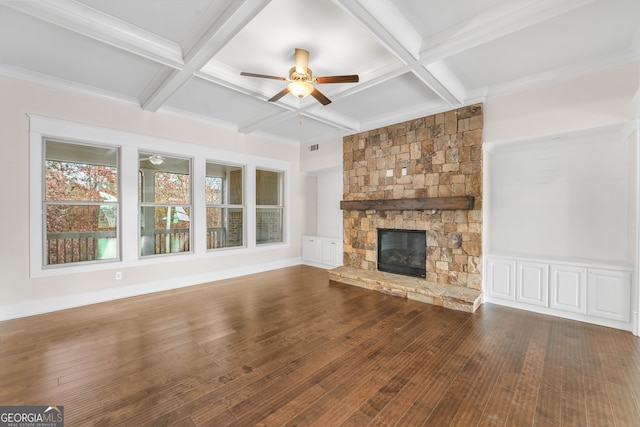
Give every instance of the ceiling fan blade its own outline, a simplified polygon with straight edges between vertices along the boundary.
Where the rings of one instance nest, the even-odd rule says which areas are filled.
[[[308,65],[309,57],[309,52],[306,50],[298,48],[295,48],[295,69],[298,74],[307,74]]]
[[[278,93],[268,100],[270,102],[274,102],[278,100],[288,93],[289,91],[289,90],[286,86],[283,90]]]
[[[315,81],[319,84],[330,83],[355,83],[359,82],[359,75],[342,75],[340,76],[331,76],[317,77]]]
[[[311,95],[312,96],[323,105],[327,105],[332,102],[323,94],[315,88],[312,90]]]
[[[243,76],[272,79],[286,81],[287,79],[283,77],[275,76],[260,74],[244,72],[239,73]]]

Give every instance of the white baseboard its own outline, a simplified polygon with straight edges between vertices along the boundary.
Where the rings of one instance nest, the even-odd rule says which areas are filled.
[[[29,301],[20,303],[0,306],[0,321],[13,319],[62,310],[109,301],[191,286],[206,283],[293,266],[302,264],[300,257],[272,262],[252,265],[224,270],[219,270],[196,275],[161,280],[89,292]]]
[[[326,270],[330,270],[339,267],[338,265],[332,265],[320,263],[318,263],[310,261],[302,260],[302,264],[311,266],[324,269]]]
[[[513,302],[500,300],[495,298],[488,297],[485,303],[497,305],[536,313],[587,323],[593,324],[626,331],[633,333],[633,326],[631,322],[624,322],[601,318],[598,317],[574,313],[564,312],[558,310]]]

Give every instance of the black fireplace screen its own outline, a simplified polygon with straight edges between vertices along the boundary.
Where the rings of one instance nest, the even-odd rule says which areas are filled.
[[[382,271],[410,276],[426,278],[426,231],[414,230],[378,229],[378,270]]]

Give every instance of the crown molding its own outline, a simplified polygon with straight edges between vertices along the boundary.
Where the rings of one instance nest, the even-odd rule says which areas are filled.
[[[15,79],[58,90],[83,95],[101,98],[111,101],[115,101],[139,106],[138,98],[130,97],[117,93],[99,89],[51,76],[25,69],[8,65],[0,64],[0,76]]]

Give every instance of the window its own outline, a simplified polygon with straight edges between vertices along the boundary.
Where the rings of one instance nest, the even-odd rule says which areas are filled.
[[[190,252],[191,233],[191,163],[189,159],[175,157],[163,156],[148,152],[139,152],[139,177],[138,181],[140,244],[140,256],[172,253]]]
[[[29,115],[29,273],[32,278],[130,268],[170,262],[193,261],[249,255],[246,262],[252,263],[250,254],[257,248],[261,251],[277,250],[288,238],[288,174],[291,166],[287,161],[258,157],[245,153],[43,117]]]
[[[242,247],[244,243],[244,221],[243,190],[243,178],[244,172],[242,167],[206,162],[205,191],[207,227],[206,233],[207,249],[214,249],[232,247]]]
[[[284,208],[284,199],[283,195],[284,179],[284,173],[280,171],[273,171],[256,169],[256,243],[261,244],[283,242]]]
[[[44,198],[43,202],[45,239],[43,258],[43,266],[119,259],[119,242],[118,163],[118,148],[44,139]]]

